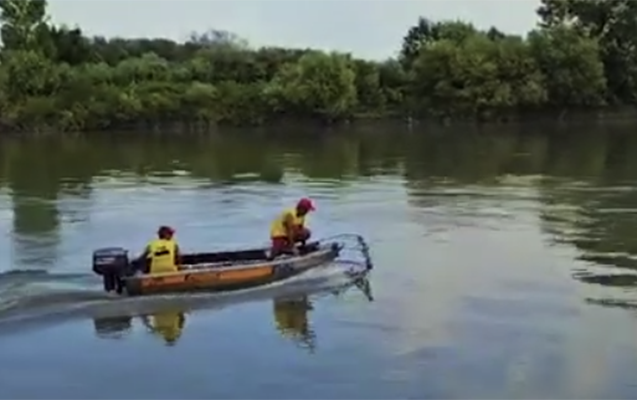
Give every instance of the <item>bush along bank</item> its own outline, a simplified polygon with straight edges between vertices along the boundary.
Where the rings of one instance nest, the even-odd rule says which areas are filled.
[[[637,29],[637,1],[543,0],[538,10],[538,27],[523,37],[503,33],[494,28],[483,31],[463,21],[431,21],[422,17],[406,32],[396,58],[380,62],[358,59],[349,54],[329,53],[307,49],[253,48],[234,34],[214,30],[180,43],[165,39],[133,39],[88,37],[79,29],[49,24],[46,0],[3,0],[0,4],[1,35],[3,46],[0,52],[0,125],[7,130],[39,130],[70,131],[116,129],[125,126],[147,127],[179,122],[194,126],[261,124],[283,119],[307,119],[333,122],[351,118],[392,116],[454,120],[492,120],[515,119],[526,114],[573,110],[597,110],[616,106],[631,107],[636,103],[637,91]]]

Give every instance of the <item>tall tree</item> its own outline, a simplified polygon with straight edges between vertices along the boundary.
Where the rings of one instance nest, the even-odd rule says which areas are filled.
[[[0,22],[2,25],[0,29],[0,33],[4,48],[7,50],[40,50],[42,43],[48,32],[46,10],[47,4],[46,0],[2,0],[0,3]]]

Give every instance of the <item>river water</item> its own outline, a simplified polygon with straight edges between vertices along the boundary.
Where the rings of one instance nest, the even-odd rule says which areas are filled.
[[[0,244],[0,308],[21,307],[25,314],[101,297],[97,281],[89,274],[92,249],[120,245],[137,252],[153,236],[158,224],[174,225],[183,250],[205,250],[259,246],[266,243],[271,217],[303,195],[313,197],[318,209],[309,222],[316,237],[356,231],[368,239],[376,267],[366,281],[350,286],[335,266],[329,275],[257,291],[207,299],[197,308],[167,301],[144,316],[127,317],[125,312],[69,318],[50,312],[24,323],[0,324],[0,398],[634,398],[637,394],[634,377],[637,372],[637,261],[637,137],[634,126],[431,130],[376,126],[357,130],[232,131],[196,138],[119,135],[58,139],[4,140],[0,145],[0,229],[7,234]]]

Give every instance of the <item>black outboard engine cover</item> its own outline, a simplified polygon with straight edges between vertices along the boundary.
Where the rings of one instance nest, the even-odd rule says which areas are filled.
[[[128,251],[122,248],[113,247],[115,248],[107,248],[99,249],[93,252],[93,271],[99,275],[104,275],[113,273],[124,276],[129,267]]]
[[[123,287],[123,283],[122,278],[128,275],[130,266],[127,249],[119,248],[105,248],[94,251],[93,256],[93,264],[92,268],[95,273],[103,277],[104,288],[106,292],[110,292],[114,290],[121,294]]]

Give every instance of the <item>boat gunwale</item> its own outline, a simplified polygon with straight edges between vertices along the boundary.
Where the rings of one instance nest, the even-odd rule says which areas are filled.
[[[333,251],[332,246],[326,246],[313,252],[307,254],[288,257],[280,259],[268,260],[264,259],[251,261],[243,261],[235,264],[231,261],[226,261],[217,263],[203,264],[199,267],[195,266],[199,264],[191,264],[191,266],[179,271],[150,274],[149,273],[141,274],[125,277],[124,280],[135,280],[153,278],[160,278],[178,276],[189,274],[194,274],[217,273],[231,271],[238,271],[266,267],[275,267],[282,264],[293,263],[303,260],[309,260],[318,257],[322,257]]]

